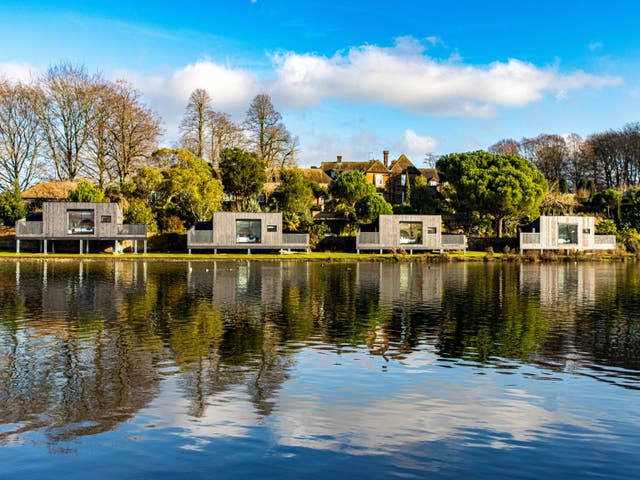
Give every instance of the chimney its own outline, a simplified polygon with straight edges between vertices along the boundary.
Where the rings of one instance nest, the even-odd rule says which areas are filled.
[[[343,156],[339,155],[337,157],[337,163],[341,164],[342,162],[342,157]]]
[[[384,165],[387,169],[388,167],[389,155],[389,151],[387,150],[385,150],[383,151]]]

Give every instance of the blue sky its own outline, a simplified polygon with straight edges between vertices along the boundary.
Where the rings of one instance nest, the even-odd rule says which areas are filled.
[[[300,164],[308,167],[342,154],[346,161],[381,157],[383,149],[389,149],[393,159],[403,152],[421,166],[425,152],[440,154],[484,148],[503,138],[521,138],[546,133],[587,135],[640,120],[640,39],[636,25],[640,9],[634,2],[547,2],[332,1],[237,0],[200,2],[118,1],[104,2],[42,1],[0,1],[0,75],[27,80],[62,60],[85,65],[89,71],[101,70],[107,78],[126,78],[142,91],[146,102],[163,116],[166,132],[164,143],[169,147],[177,138],[177,126],[190,92],[197,87],[209,90],[215,107],[241,122],[252,98],[259,93],[268,92],[289,130],[300,138]]]

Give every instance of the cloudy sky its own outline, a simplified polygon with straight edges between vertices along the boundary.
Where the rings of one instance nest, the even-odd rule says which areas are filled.
[[[58,62],[68,61],[102,73],[109,78],[126,78],[141,90],[147,103],[162,116],[166,132],[163,142],[169,147],[177,140],[177,127],[188,97],[195,88],[206,88],[214,101],[214,108],[242,122],[251,99],[258,93],[268,93],[290,131],[300,138],[300,166],[316,165],[341,155],[348,161],[382,157],[382,150],[390,149],[392,158],[404,153],[421,166],[427,153],[441,154],[485,148],[505,137],[518,139],[545,133],[576,133],[583,136],[640,120],[640,39],[636,25],[640,9],[633,1],[479,1],[438,2],[434,1],[234,0],[165,2],[112,0],[107,2],[1,0],[0,5],[0,76],[28,80]]]

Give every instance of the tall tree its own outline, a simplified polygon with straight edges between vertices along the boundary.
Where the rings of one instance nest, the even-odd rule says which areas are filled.
[[[109,127],[112,119],[113,91],[110,85],[105,83],[101,83],[95,86],[98,91],[93,105],[95,118],[92,131],[87,143],[87,149],[88,161],[86,167],[91,173],[90,176],[96,180],[100,188],[104,188],[107,183],[112,180],[115,174],[113,161],[109,153],[111,145],[111,141]]]
[[[141,93],[125,81],[118,81],[111,86],[110,105],[110,116],[107,129],[109,134],[110,142],[109,154],[112,158],[117,180],[122,185],[132,173],[136,165],[149,156],[156,147],[158,138],[162,133],[159,117],[140,101]]]
[[[214,167],[219,165],[221,153],[228,148],[243,148],[246,144],[246,140],[241,126],[231,120],[228,114],[211,111],[207,113],[206,124],[206,130],[207,145],[205,149],[205,156]]]
[[[49,68],[40,81],[41,99],[36,110],[42,123],[47,156],[52,161],[55,175],[60,180],[74,179],[80,175],[85,164],[86,145],[93,131],[96,116],[95,107],[98,90],[97,85],[102,82],[99,75],[89,75],[83,67],[75,67],[67,63]]]
[[[494,221],[497,234],[502,237],[504,221],[509,218],[520,220],[526,217],[533,217],[539,214],[538,208],[548,187],[547,182],[542,174],[526,159],[513,155],[499,155],[481,151],[448,155],[439,160],[437,166],[454,188],[452,199],[457,212],[471,216],[476,215]]]
[[[182,147],[190,151],[198,158],[203,158],[204,153],[207,141],[206,137],[207,131],[207,122],[213,110],[211,106],[212,100],[208,92],[202,88],[198,88],[191,93],[186,107],[184,116],[180,124],[181,140]]]
[[[34,111],[37,95],[37,91],[32,87],[20,84],[11,84],[7,82],[0,82],[0,188],[15,192],[19,192],[32,185],[42,172],[41,149],[40,119]]]
[[[248,152],[239,148],[224,149],[221,156],[220,167],[223,185],[226,193],[236,196],[236,207],[246,210],[248,202],[262,192],[266,179],[265,166],[263,161],[259,159],[256,153],[252,152]]]
[[[258,155],[259,159],[263,161],[268,169],[272,171],[279,166],[295,166],[295,155],[297,148],[297,139],[288,132],[281,120],[281,115],[274,107],[269,96],[265,94],[259,94],[253,100],[246,115],[245,126],[250,135],[252,145]]]

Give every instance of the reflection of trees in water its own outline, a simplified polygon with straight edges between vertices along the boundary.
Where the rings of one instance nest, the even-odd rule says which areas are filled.
[[[638,315],[640,282],[636,266],[502,265],[434,265],[418,263],[345,263],[249,262],[227,263],[57,262],[0,263],[0,423],[14,426],[3,430],[0,442],[9,442],[21,433],[42,429],[52,442],[113,429],[148,404],[159,390],[162,375],[177,374],[183,397],[189,400],[189,415],[204,416],[213,396],[242,385],[260,415],[270,415],[299,349],[316,346],[339,352],[361,347],[390,361],[401,361],[428,344],[441,356],[492,363],[498,358],[566,364],[567,352],[580,352],[581,358],[638,370],[640,348]]]
[[[90,275],[99,281],[88,280],[73,271],[78,265],[48,264],[47,283],[43,288],[43,264],[20,263],[19,275],[16,275],[16,265],[3,265],[0,271],[2,321],[0,325],[0,394],[1,400],[0,419],[3,424],[15,425],[14,429],[6,429],[0,436],[2,442],[11,442],[15,435],[35,430],[43,430],[51,442],[108,431],[131,417],[151,400],[159,383],[154,365],[157,357],[141,348],[140,341],[123,333],[117,314],[118,299],[113,288],[113,266],[94,264]],[[14,316],[15,310],[5,308],[15,302],[25,305],[21,316]],[[14,290],[11,294],[7,288],[8,284]]]

